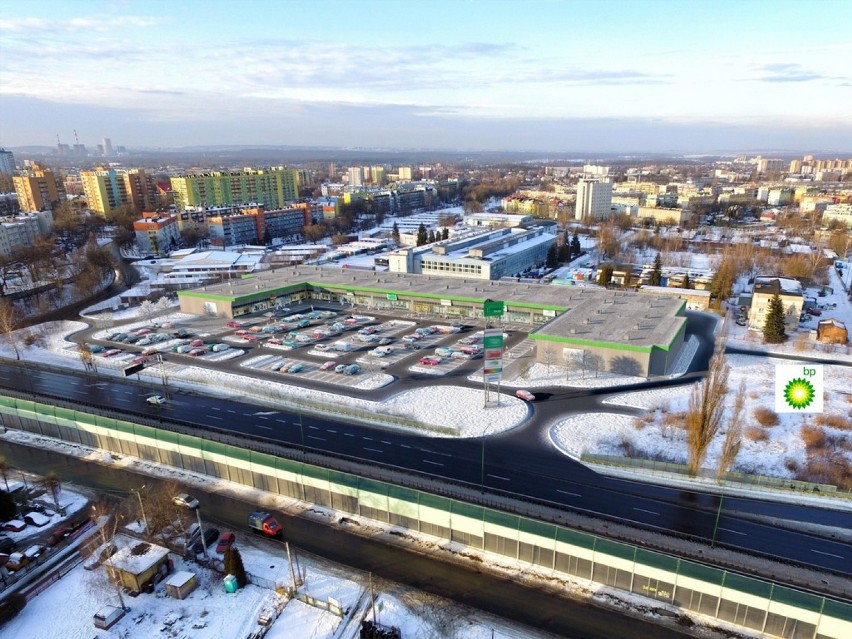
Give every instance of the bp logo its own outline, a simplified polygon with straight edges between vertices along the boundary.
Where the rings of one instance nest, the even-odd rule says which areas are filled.
[[[818,413],[823,411],[823,367],[815,365],[778,365],[776,369],[776,381],[775,408],[776,412],[797,413]]]

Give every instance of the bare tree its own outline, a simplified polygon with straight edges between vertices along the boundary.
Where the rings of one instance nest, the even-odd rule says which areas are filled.
[[[20,314],[14,303],[4,297],[0,299],[0,330],[5,334],[7,339],[15,354],[16,360],[21,360],[14,332],[20,319]]]
[[[0,455],[0,475],[3,479],[5,484],[6,492],[9,492],[8,480],[9,466],[5,456]]]
[[[724,475],[728,473],[732,467],[741,446],[743,421],[742,420],[746,397],[746,388],[745,381],[741,381],[739,388],[735,396],[732,410],[724,440],[722,445],[717,472],[717,480],[722,481]]]
[[[52,498],[57,511],[64,516],[64,510],[59,503],[59,496],[61,493],[61,482],[55,471],[49,471],[43,478],[40,483],[43,488],[50,494]]]
[[[695,476],[703,463],[710,443],[719,430],[724,413],[724,399],[726,394],[729,369],[721,348],[717,347],[716,352],[710,361],[709,369],[703,381],[694,386],[690,397],[686,420],[688,455],[688,471],[691,476]]]

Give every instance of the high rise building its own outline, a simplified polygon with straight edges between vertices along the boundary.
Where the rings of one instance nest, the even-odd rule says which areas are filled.
[[[124,176],[119,174],[113,169],[105,167],[99,167],[90,171],[81,171],[80,176],[85,199],[90,210],[106,217],[111,217],[117,208],[128,203],[128,196]]]
[[[103,138],[102,143],[100,146],[101,150],[103,156],[112,156],[114,153],[110,138]]]
[[[399,180],[401,181],[406,180],[410,181],[412,178],[412,170],[410,166],[406,167],[400,166],[398,169]]]
[[[62,180],[51,171],[37,164],[33,163],[25,174],[12,177],[18,199],[18,203],[21,211],[34,211],[53,210],[66,199],[66,193]]]
[[[583,179],[578,182],[575,212],[575,219],[580,220],[589,217],[596,219],[602,219],[609,216],[612,199],[612,183],[604,182],[594,179]]]
[[[15,163],[13,153],[2,148],[0,148],[0,174],[11,175],[15,174]]]
[[[298,170],[284,167],[274,167],[260,170],[246,169],[240,172],[214,172],[173,177],[170,179],[176,207],[181,211],[189,207],[237,206],[246,204],[260,204],[269,209],[285,209],[286,204],[297,200],[299,192]]]
[[[158,204],[158,200],[156,188],[156,184],[152,176],[143,169],[138,168],[129,170],[121,176],[125,184],[126,199],[126,203],[132,205],[137,212],[156,210]]]
[[[361,167],[349,167],[348,171],[349,181],[349,186],[362,186],[363,182],[363,175]]]
[[[372,165],[371,168],[371,175],[372,183],[378,186],[383,186],[385,183],[385,170],[383,166],[377,165]]]

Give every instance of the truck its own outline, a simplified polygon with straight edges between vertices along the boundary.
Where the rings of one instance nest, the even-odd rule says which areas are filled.
[[[353,350],[353,346],[349,341],[340,340],[335,342],[330,346],[335,350],[344,352],[348,352]]]
[[[258,534],[269,537],[276,538],[281,537],[283,530],[282,526],[278,523],[276,519],[267,512],[263,511],[256,511],[248,514],[248,524],[252,531]]]

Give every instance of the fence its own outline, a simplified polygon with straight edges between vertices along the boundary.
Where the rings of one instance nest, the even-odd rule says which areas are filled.
[[[806,493],[820,496],[852,498],[852,491],[845,489],[839,489],[833,485],[801,481],[798,480],[730,472],[725,474],[725,485],[739,484],[744,487],[751,486],[758,486],[762,488]],[[619,456],[601,455],[584,453],[579,457],[584,463],[642,470],[646,472],[660,474],[674,474],[686,477],[689,476],[687,465],[656,460],[628,458]],[[715,483],[717,479],[716,470],[701,468],[695,477],[696,480]]]
[[[852,604],[739,574],[542,521],[406,487],[201,438],[93,414],[0,396],[0,414],[7,426],[217,477],[422,533],[507,557],[520,562],[644,596],[650,599],[785,639],[843,639],[852,636]]]

